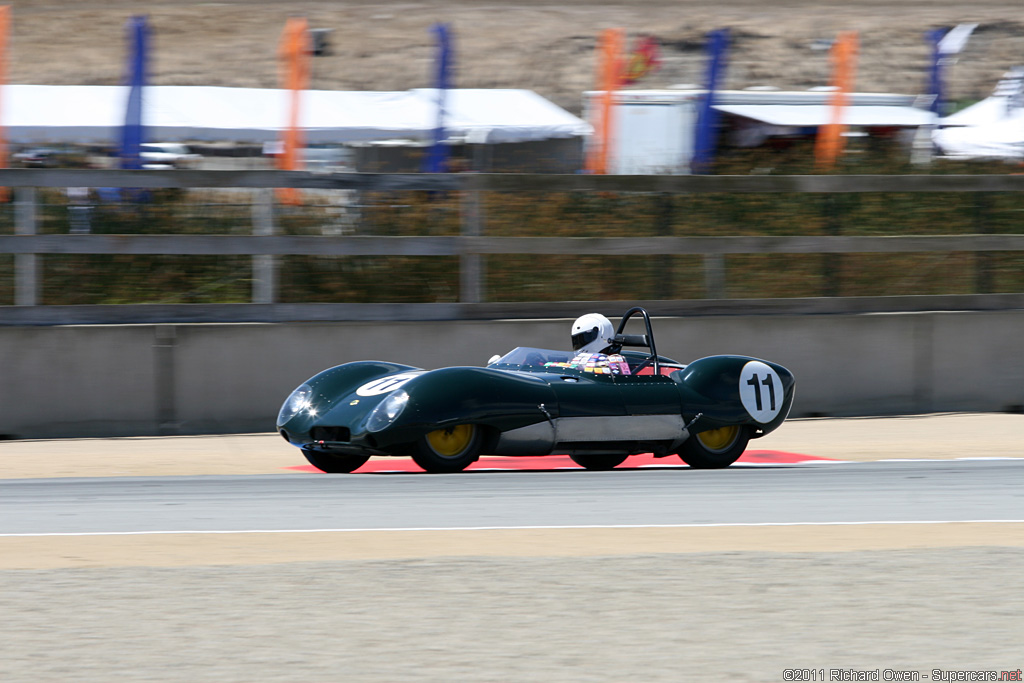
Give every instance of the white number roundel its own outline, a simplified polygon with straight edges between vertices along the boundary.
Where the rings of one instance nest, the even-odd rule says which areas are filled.
[[[768,365],[760,361],[750,361],[745,364],[740,374],[739,385],[738,389],[743,406],[754,420],[763,424],[768,423],[778,415],[781,409],[784,397],[782,383],[776,372]]]
[[[374,380],[361,386],[356,390],[356,394],[360,396],[367,397],[389,393],[399,388],[407,382],[422,373],[403,373]]]

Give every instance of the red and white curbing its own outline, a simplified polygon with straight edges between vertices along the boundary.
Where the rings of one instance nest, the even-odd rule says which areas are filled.
[[[584,469],[564,455],[534,457],[513,457],[485,456],[468,467],[465,471],[514,471],[537,470],[563,470]],[[843,462],[837,460],[810,455],[773,451],[756,450],[745,452],[735,464],[751,466],[764,466],[794,464],[810,462]],[[358,473],[422,473],[421,469],[409,458],[389,458],[369,461],[355,472]],[[663,468],[684,468],[689,467],[676,457],[656,458],[651,453],[632,456],[616,469]],[[320,472],[311,465],[300,465],[284,469],[303,472]]]

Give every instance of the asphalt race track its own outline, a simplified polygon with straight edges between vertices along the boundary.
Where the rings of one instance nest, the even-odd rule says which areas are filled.
[[[823,463],[702,470],[675,468],[592,472],[578,471],[482,472],[447,475],[347,475],[293,474],[243,476],[34,479],[0,481],[0,526],[3,535],[316,530],[611,527],[628,526],[719,525],[1009,521],[1024,522],[1024,459],[988,460]]]
[[[402,472],[390,460],[353,475],[312,474],[274,435],[3,443],[0,453],[0,682],[44,681],[570,681],[988,680],[1024,666],[1024,459],[1016,442],[1021,416],[963,416],[796,422],[766,447],[779,449],[724,470],[693,470],[665,460],[607,472],[567,469],[555,458],[543,469],[511,470],[496,460],[456,476]],[[830,458],[786,463],[785,453],[813,453]]]

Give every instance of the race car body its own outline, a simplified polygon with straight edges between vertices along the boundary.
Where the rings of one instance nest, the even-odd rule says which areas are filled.
[[[726,467],[741,455],[749,440],[771,432],[785,420],[793,401],[794,377],[783,366],[754,358],[730,355],[706,357],[685,365],[657,354],[648,314],[640,308],[630,310],[620,323],[610,355],[518,347],[484,367],[453,367],[431,370],[382,361],[351,362],[325,370],[299,386],[284,403],[278,418],[278,431],[317,467],[328,472],[352,472],[373,455],[410,456],[428,472],[461,471],[482,454],[521,456],[567,454],[587,469],[612,469],[632,454],[678,455],[693,467]],[[627,320],[638,313],[645,321],[646,335],[622,335]],[[626,346],[645,347],[647,352],[621,349]]]

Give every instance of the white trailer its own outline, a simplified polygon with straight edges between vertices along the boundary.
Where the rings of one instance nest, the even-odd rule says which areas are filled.
[[[689,174],[692,155],[698,103],[704,91],[690,90],[637,90],[616,92],[613,99],[608,171],[612,174]],[[603,91],[584,93],[584,118],[593,124],[600,109]]]
[[[698,110],[706,91],[696,89],[618,90],[613,97],[608,172],[612,174],[689,174],[693,155]],[[832,109],[829,103],[831,92],[827,89],[793,92],[760,89],[716,92],[714,107],[722,116],[732,117],[737,121],[735,144],[754,147],[773,135],[788,135],[810,131],[831,121]],[[915,96],[883,93],[853,93],[843,123],[858,129],[887,128],[915,128],[933,123],[934,117]],[[603,91],[587,91],[583,97],[584,118],[593,125],[601,106]]]

